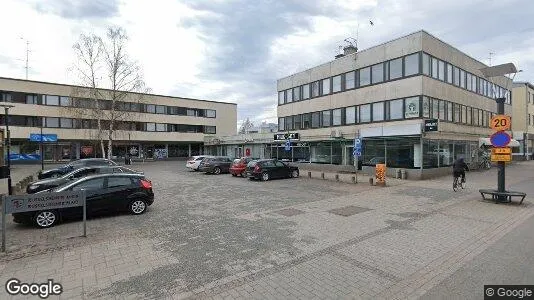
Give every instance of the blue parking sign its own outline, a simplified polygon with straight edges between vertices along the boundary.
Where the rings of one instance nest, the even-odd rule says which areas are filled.
[[[290,140],[287,140],[285,144],[285,149],[286,151],[290,151],[291,149],[291,144]]]

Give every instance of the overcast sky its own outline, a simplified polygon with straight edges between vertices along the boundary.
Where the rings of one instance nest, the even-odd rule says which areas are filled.
[[[124,27],[130,37],[129,54],[138,60],[144,71],[145,81],[153,93],[238,103],[238,121],[250,117],[256,124],[262,121],[276,121],[276,80],[333,59],[344,39],[359,34],[358,48],[363,49],[423,29],[485,63],[492,52],[492,64],[511,62],[524,71],[516,76],[516,80],[534,82],[534,1],[528,0],[386,0],[382,1],[364,0],[188,0],[127,1],[111,0],[0,0],[0,42],[0,77],[25,78],[26,39],[30,42],[29,79],[74,84],[76,75],[72,68],[75,58],[72,46],[82,32],[102,34],[107,26],[116,25]]]

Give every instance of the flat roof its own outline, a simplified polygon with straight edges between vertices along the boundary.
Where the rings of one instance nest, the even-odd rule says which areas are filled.
[[[534,89],[534,84],[533,84],[529,82],[523,81],[519,81],[515,82],[514,80],[513,84],[514,86],[525,85],[531,88],[532,89]]]
[[[137,94],[153,96],[164,97],[178,99],[187,100],[198,101],[215,103],[226,104],[237,105],[237,103],[226,102],[210,100],[197,99],[184,97],[173,96],[157,94],[146,93],[132,92],[127,92],[133,94]],[[61,86],[73,87],[88,88],[83,86],[67,84],[58,83],[41,81],[29,80],[16,78],[4,77],[0,77],[0,79],[12,80],[26,82],[32,82],[37,83],[54,85]],[[101,88],[99,88],[99,90],[103,90],[110,91],[109,89]]]
[[[302,70],[279,79],[277,80],[282,80],[290,77],[297,74],[305,72],[323,65],[328,64],[343,58],[355,55],[362,52],[369,51],[373,49],[392,42],[420,33],[424,33],[439,41],[444,44],[457,51],[465,55],[470,58],[488,68],[488,65],[473,57],[449,43],[446,42],[432,34],[423,29],[417,31],[406,34],[401,36],[364,49],[357,52],[346,55],[338,59],[328,60],[330,61]]]

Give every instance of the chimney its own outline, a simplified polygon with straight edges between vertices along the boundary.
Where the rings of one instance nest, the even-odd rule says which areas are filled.
[[[357,52],[358,49],[354,46],[352,45],[348,45],[343,48],[344,54],[342,55],[349,55]]]

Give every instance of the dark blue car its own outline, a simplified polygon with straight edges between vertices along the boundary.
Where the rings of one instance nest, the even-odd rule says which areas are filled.
[[[56,178],[64,175],[74,170],[84,167],[107,166],[116,166],[117,164],[111,160],[100,158],[90,158],[86,159],[82,159],[74,161],[70,163],[54,169],[50,169],[39,173],[38,175],[38,179]]]

